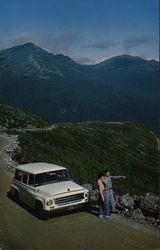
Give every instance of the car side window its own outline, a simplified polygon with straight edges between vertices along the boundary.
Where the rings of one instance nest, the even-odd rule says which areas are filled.
[[[28,184],[32,186],[34,186],[34,175],[33,174],[29,174],[29,180]]]
[[[23,181],[22,180],[23,173],[21,171],[17,170],[16,169],[15,175],[15,179],[19,181]]]
[[[27,184],[28,178],[28,174],[27,173],[23,173],[23,177],[22,182],[26,184]]]

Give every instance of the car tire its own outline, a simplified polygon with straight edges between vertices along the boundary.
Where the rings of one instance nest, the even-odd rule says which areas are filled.
[[[20,201],[20,195],[18,191],[16,189],[15,194],[15,199],[18,204]]]
[[[44,214],[42,213],[44,212],[42,203],[40,201],[36,201],[35,205],[35,209],[38,216],[42,218]]]

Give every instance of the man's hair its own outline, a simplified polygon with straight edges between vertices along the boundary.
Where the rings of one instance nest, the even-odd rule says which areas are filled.
[[[99,173],[97,176],[97,180],[101,178],[104,174],[103,173]]]
[[[104,172],[104,174],[108,172],[110,172],[110,170],[109,169],[105,169]]]

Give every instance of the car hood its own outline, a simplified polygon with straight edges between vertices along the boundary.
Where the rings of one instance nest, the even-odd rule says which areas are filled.
[[[39,192],[50,196],[62,194],[66,193],[70,193],[76,191],[81,191],[79,190],[86,191],[84,188],[72,181],[62,181],[64,182],[52,183],[41,186],[38,187]]]

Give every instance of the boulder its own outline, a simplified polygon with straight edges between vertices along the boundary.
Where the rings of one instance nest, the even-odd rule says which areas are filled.
[[[156,221],[153,217],[147,216],[145,218],[146,222],[151,223],[149,224],[154,224],[157,220]]]
[[[90,193],[90,203],[94,204],[98,203],[99,198],[99,194],[98,190],[91,190]]]
[[[120,201],[120,196],[119,195],[115,195],[116,206],[116,210],[117,209],[120,211],[125,211],[125,207],[121,205],[119,201]]]
[[[142,212],[141,209],[137,208],[139,209],[132,210],[131,215],[130,215],[132,219],[137,220],[144,221],[145,219],[145,217],[144,217]]]
[[[135,209],[140,207],[139,203],[140,205],[140,196],[136,195],[133,195],[134,203],[134,209]]]
[[[92,191],[93,189],[92,185],[88,183],[86,183],[82,185],[82,187],[87,189],[88,191]]]
[[[128,193],[122,196],[119,196],[119,204],[124,207],[129,209],[133,209],[135,204],[134,203],[134,198],[130,195]]]
[[[152,193],[148,193],[144,196],[140,196],[140,208],[148,212],[152,213],[159,214],[160,208],[160,199],[159,195],[156,195]]]
[[[125,210],[124,214],[129,217],[131,216],[132,210],[131,210],[127,208],[125,208]]]

